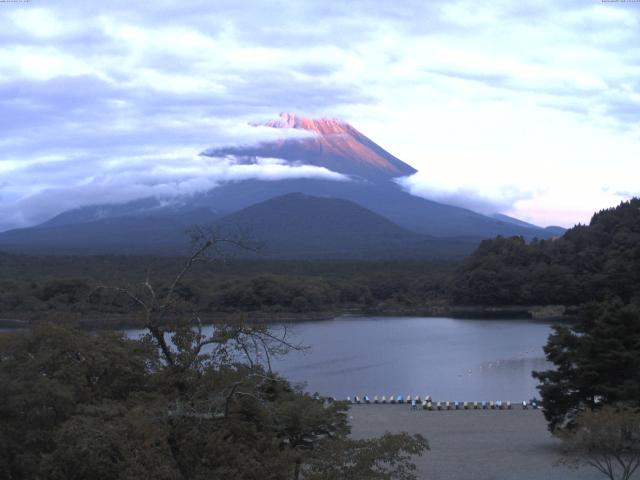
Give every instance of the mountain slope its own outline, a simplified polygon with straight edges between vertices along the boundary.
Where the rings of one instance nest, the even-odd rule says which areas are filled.
[[[344,199],[354,202],[383,216],[402,227],[415,232],[440,237],[466,236],[490,238],[500,235],[506,236],[521,235],[527,238],[539,237],[544,238],[554,235],[536,227],[526,227],[491,218],[466,209],[442,204],[411,195],[394,182],[390,181],[374,183],[365,181],[339,182],[320,179],[290,179],[274,181],[249,180],[225,184],[193,199],[194,205],[209,206],[221,214],[227,214],[273,197],[296,192],[303,192],[310,195]]]
[[[183,254],[188,252],[189,242],[188,230],[195,224],[214,222],[216,217],[205,209],[196,209],[169,215],[164,213],[158,214],[144,213],[82,221],[77,223],[53,223],[31,228],[11,230],[0,234],[0,249],[13,252],[48,254],[93,254],[97,253],[164,254]]]
[[[235,236],[240,233],[242,237],[260,245],[259,252],[232,252],[244,256],[274,258],[447,258],[460,258],[473,250],[481,239],[438,239],[409,232],[381,216],[348,200],[315,197],[299,193],[293,193],[261,202],[217,220],[203,210],[195,210],[189,215],[184,214],[167,217],[148,215],[125,216],[71,224],[57,224],[31,229],[16,230],[0,234],[0,248],[10,251],[48,253],[132,253],[177,254],[188,252],[189,243],[188,228],[193,220],[199,218],[201,224],[206,224],[221,232]]]
[[[541,229],[548,233],[541,238],[549,236],[560,236],[564,234],[567,229],[559,226],[549,226],[543,228],[533,224],[523,221],[519,219],[502,214],[498,213],[491,215],[492,218],[502,221],[523,227],[527,228],[536,229]]]
[[[562,229],[552,227],[548,230],[496,218],[491,218],[463,208],[446,205],[411,195],[393,181],[362,181],[338,182],[322,179],[302,178],[269,181],[253,180],[226,183],[208,192],[183,199],[177,204],[163,204],[154,198],[120,205],[110,205],[87,207],[62,213],[37,228],[59,225],[68,225],[129,216],[140,218],[151,215],[159,221],[165,216],[170,223],[174,217],[190,218],[192,224],[208,223],[213,216],[220,217],[269,199],[295,192],[303,192],[309,195],[349,200],[385,217],[403,228],[418,233],[440,237],[464,236],[490,238],[500,235],[546,238],[562,234]]]
[[[294,258],[328,257],[335,258],[406,258],[410,257],[431,258],[458,258],[468,253],[479,243],[479,239],[450,239],[444,240],[409,232],[381,216],[352,202],[341,199],[316,197],[300,193],[291,193],[256,204],[230,215],[217,222],[216,226],[224,230],[245,232],[258,242],[263,242],[260,254],[264,256]]]

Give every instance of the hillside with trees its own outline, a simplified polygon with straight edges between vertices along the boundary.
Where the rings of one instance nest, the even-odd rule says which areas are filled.
[[[588,226],[577,226],[555,241],[534,242],[528,245],[518,239],[499,239],[484,243],[472,258],[467,261],[457,280],[455,292],[459,301],[477,301],[480,297],[486,302],[525,302],[530,301],[578,305],[579,321],[571,325],[555,325],[544,349],[547,359],[554,366],[550,370],[533,372],[533,376],[540,381],[539,390],[549,429],[564,441],[566,453],[563,461],[592,466],[610,479],[630,479],[640,464],[640,199],[634,199],[619,206],[596,213]],[[487,288],[480,289],[477,282],[483,276],[493,282],[494,294]]]
[[[640,199],[635,198],[616,207],[598,212],[593,217],[589,225],[579,225],[569,230],[561,237],[548,240],[535,240],[528,243],[520,237],[502,238],[483,241],[476,251],[463,262],[452,285],[451,295],[454,302],[462,304],[497,305],[501,304],[540,305],[548,304],[579,305],[589,301],[602,301],[610,297],[617,297],[626,303],[640,294]]]

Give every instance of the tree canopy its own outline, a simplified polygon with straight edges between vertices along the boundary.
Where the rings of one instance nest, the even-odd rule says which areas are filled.
[[[532,298],[553,302],[579,305],[578,324],[555,326],[544,349],[547,359],[555,366],[551,370],[532,373],[541,383],[539,387],[546,419],[552,432],[569,431],[578,427],[576,420],[585,412],[597,410],[608,405],[620,405],[632,409],[640,407],[640,199],[634,199],[595,214],[589,226],[578,226],[570,230],[561,238],[551,242],[537,242],[527,245],[517,239],[500,239],[483,245],[481,253],[471,260],[479,270],[468,270],[463,276],[469,279],[491,261],[505,266],[507,274],[498,267],[498,288],[506,297],[524,301],[531,292],[538,291]],[[506,277],[511,274],[514,282],[507,284]],[[535,277],[539,269],[541,277]],[[513,274],[519,268],[522,272]]]
[[[603,404],[622,403],[640,406],[640,306],[636,304],[624,304],[619,299],[599,304],[592,304],[585,308],[582,322],[574,326],[556,326],[544,349],[548,360],[554,364],[555,369],[533,373],[541,381],[540,390],[545,416],[552,430],[572,425],[574,418],[580,411],[597,408]]]
[[[483,241],[476,251],[463,262],[454,279],[452,290],[452,298],[456,303],[493,305],[498,304],[552,304],[577,305],[590,301],[602,301],[611,296],[617,296],[627,303],[640,294],[640,199],[635,198],[616,207],[596,213],[588,226],[578,225],[568,231],[561,237],[549,240],[537,240],[527,243],[521,237],[501,238]]]

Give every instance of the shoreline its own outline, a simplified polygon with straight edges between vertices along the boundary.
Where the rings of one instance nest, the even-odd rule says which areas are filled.
[[[340,317],[411,317],[498,320],[530,320],[568,322],[576,321],[576,317],[566,313],[566,308],[562,306],[461,306],[442,305],[435,307],[396,309],[341,309],[311,312],[277,312],[261,311],[239,312],[212,312],[202,314],[203,323],[218,323],[226,318],[243,317],[248,323],[295,323],[313,321],[333,320]],[[81,329],[94,330],[127,329],[144,328],[142,322],[134,319],[132,315],[118,314],[95,314],[83,315],[69,311],[66,319],[63,313],[57,312],[54,318],[44,315],[44,319],[39,318],[35,311],[19,318],[15,318],[16,315],[7,313],[7,318],[3,318],[0,312],[0,328],[11,329],[28,328],[39,323],[64,319],[64,321],[76,325]]]

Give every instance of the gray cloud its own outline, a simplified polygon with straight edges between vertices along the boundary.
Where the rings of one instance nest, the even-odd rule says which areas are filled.
[[[249,129],[245,124],[291,110],[310,115],[341,115],[345,112],[394,110],[400,97],[433,97],[458,99],[467,95],[507,102],[520,97],[538,105],[602,123],[613,130],[637,128],[640,87],[634,67],[638,62],[638,52],[631,48],[640,24],[640,8],[610,4],[607,8],[580,0],[478,4],[470,0],[440,2],[367,0],[335,2],[269,0],[246,3],[233,0],[177,2],[162,0],[136,5],[124,0],[100,3],[54,0],[4,5],[0,12],[2,50],[0,54],[0,179],[1,188],[0,211],[7,213],[4,227],[30,224],[52,213],[49,203],[64,207],[111,197],[123,201],[144,195],[199,190],[220,181],[197,170],[180,174],[173,169],[207,147],[259,142],[275,138],[276,129]],[[483,210],[510,203],[522,193],[497,192],[479,195],[465,187],[456,191],[431,188],[430,194],[441,200]],[[177,177],[159,175],[158,164]]]

